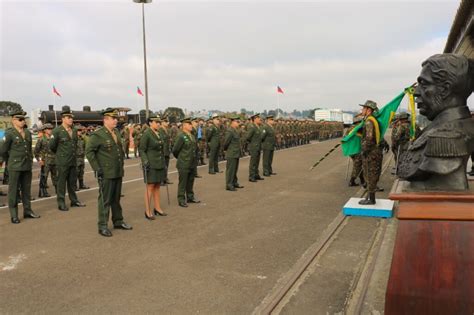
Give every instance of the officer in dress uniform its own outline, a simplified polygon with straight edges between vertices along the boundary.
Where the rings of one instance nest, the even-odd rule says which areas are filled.
[[[248,150],[250,154],[249,171],[249,182],[255,182],[258,180],[264,180],[259,174],[259,165],[261,152],[262,138],[261,120],[259,112],[251,117],[252,122],[248,124],[247,129],[246,140],[249,144],[248,146]]]
[[[218,158],[220,146],[220,122],[218,114],[212,114],[212,124],[207,128],[206,133],[206,139],[210,149],[209,156],[209,174],[213,174],[220,173],[218,163]]]
[[[195,136],[192,133],[193,126],[192,125],[191,118],[188,117],[181,120],[182,126],[182,131],[177,136],[172,151],[177,160],[176,166],[179,175],[178,194],[177,193],[179,207],[188,207],[188,203],[199,203],[200,201],[196,199],[193,191],[194,181],[194,171],[196,160],[196,153],[197,145]]]
[[[238,182],[237,174],[239,163],[239,159],[241,154],[240,149],[240,137],[239,132],[240,118],[237,114],[230,117],[230,126],[227,130],[225,135],[224,148],[226,155],[226,190],[232,191],[236,191],[236,188],[244,188]]]
[[[61,113],[62,119],[62,124],[54,129],[49,144],[51,151],[56,154],[56,163],[58,175],[57,190],[57,197],[58,209],[62,211],[68,211],[69,209],[65,203],[66,185],[71,203],[71,207],[85,207],[85,205],[78,200],[75,190],[77,178],[76,161],[77,136],[77,132],[73,125],[73,115],[70,109],[66,106]]]
[[[23,206],[23,214],[24,218],[37,218],[41,217],[32,211],[30,199],[31,195],[32,167],[33,160],[32,145],[32,139],[31,134],[25,126],[26,112],[20,111],[16,111],[11,113],[13,127],[6,130],[4,141],[0,149],[0,153],[4,161],[7,161],[7,167],[9,175],[9,184],[8,205],[11,217],[11,221],[14,225],[20,223],[18,216],[18,196],[21,195]]]
[[[119,114],[118,110],[112,108],[108,108],[102,112],[104,126],[92,133],[86,147],[86,156],[97,177],[99,186],[98,207],[98,231],[100,235],[107,237],[111,237],[112,233],[108,228],[108,222],[110,215],[110,208],[112,213],[112,220],[114,229],[132,230],[132,226],[125,223],[123,218],[122,209],[120,202],[122,186],[122,182],[124,174],[124,160],[125,156],[120,133],[116,128]]]
[[[50,172],[53,185],[56,190],[57,180],[57,174],[55,162],[55,155],[49,147],[49,143],[51,136],[53,128],[54,128],[52,124],[47,123],[42,126],[43,136],[39,138],[36,144],[34,152],[36,160],[38,161],[41,167],[41,175],[39,187],[39,198],[50,196],[47,190],[47,180]]]
[[[81,125],[77,127],[77,138],[78,138],[76,150],[77,170],[78,185],[76,189],[76,191],[83,189],[89,189],[89,187],[85,185],[84,181],[85,163],[85,153],[86,141],[86,137],[84,134],[85,127]]]
[[[263,175],[267,177],[273,175],[277,175],[274,173],[272,168],[273,158],[276,142],[276,135],[273,127],[274,121],[272,114],[266,117],[266,122],[263,126],[263,140],[262,144],[263,158],[262,162],[263,170]]]

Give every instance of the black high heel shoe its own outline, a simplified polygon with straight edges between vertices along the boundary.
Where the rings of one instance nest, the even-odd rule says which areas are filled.
[[[155,217],[153,216],[149,216],[151,217],[147,216],[146,211],[145,213],[145,218],[148,220],[155,220]]]
[[[154,210],[154,214],[157,215],[163,216],[167,216],[167,213],[163,212],[158,212],[155,208]]]

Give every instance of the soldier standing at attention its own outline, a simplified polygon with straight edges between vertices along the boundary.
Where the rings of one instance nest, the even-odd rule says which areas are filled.
[[[7,167],[9,175],[8,204],[12,223],[15,224],[21,223],[18,217],[18,196],[20,191],[23,204],[23,218],[37,218],[41,217],[32,211],[30,199],[31,193],[32,169],[33,158],[32,147],[32,138],[28,129],[24,127],[26,123],[25,120],[26,112],[21,111],[11,112],[13,127],[6,130],[4,140],[0,152],[3,161],[7,161]]]
[[[392,150],[396,149],[395,156],[395,162],[398,163],[398,157],[402,155],[408,148],[410,140],[410,129],[409,114],[405,112],[398,114],[398,121],[399,119],[398,125],[392,138],[392,147],[394,147]]]
[[[273,172],[272,166],[273,158],[276,142],[276,135],[273,127],[274,121],[272,114],[266,117],[266,122],[263,126],[263,133],[264,133],[262,146],[263,156],[263,162],[262,160],[263,168],[263,175],[267,177],[277,174]]]
[[[130,129],[128,124],[125,124],[121,132],[122,140],[123,138],[124,151],[126,159],[129,159],[130,138]]]
[[[232,191],[236,191],[236,188],[244,188],[238,182],[237,174],[239,163],[239,159],[241,155],[240,147],[239,122],[240,117],[238,115],[230,116],[230,125],[226,132],[225,136],[224,145],[223,147],[226,153],[226,190]]]
[[[201,202],[195,198],[193,189],[194,181],[194,170],[195,164],[197,143],[194,135],[191,133],[193,128],[190,118],[185,118],[181,120],[182,126],[182,132],[177,135],[172,151],[177,160],[176,167],[178,170],[179,175],[178,194],[178,204],[182,207],[188,207],[188,203],[197,203]]]
[[[250,154],[249,171],[249,182],[255,182],[258,180],[264,180],[259,174],[259,165],[261,152],[262,138],[261,120],[259,112],[251,117],[252,122],[248,124],[247,129],[246,140],[249,144],[248,146],[248,150]]]
[[[39,197],[51,197],[47,190],[47,180],[50,172],[53,185],[56,191],[57,179],[57,174],[55,162],[55,155],[49,147],[49,143],[51,136],[53,128],[53,124],[45,123],[42,128],[43,133],[42,137],[38,139],[34,151],[36,160],[39,162],[41,169],[39,189]]]
[[[139,148],[146,187],[145,194],[145,218],[149,220],[155,220],[155,215],[166,216],[167,214],[162,211],[160,204],[160,184],[166,181],[166,169],[164,149],[164,140],[161,136],[159,131],[160,127],[160,118],[152,113],[148,119],[149,123],[149,128],[146,129],[141,139]],[[154,204],[153,213],[151,210],[150,204],[153,197]]]
[[[365,118],[361,143],[362,164],[364,173],[364,177],[367,183],[368,195],[365,200],[359,201],[359,204],[366,205],[372,205],[376,203],[375,194],[377,188],[377,184],[381,171],[381,167],[383,156],[382,150],[379,147],[381,140],[379,124],[372,114],[378,110],[377,105],[375,102],[368,100],[365,104],[359,106],[363,106],[362,114]]]
[[[159,130],[160,136],[163,140],[163,148],[165,161],[166,169],[165,168],[166,176],[165,182],[161,183],[163,184],[172,184],[168,177],[169,164],[170,158],[170,151],[171,141],[169,128],[169,122],[167,117],[166,116],[162,118],[161,124]]]
[[[77,170],[78,185],[76,189],[76,191],[83,189],[89,189],[89,187],[84,184],[85,157],[86,137],[83,133],[85,129],[86,128],[82,126],[78,126],[77,129],[77,138],[78,138],[76,150]]]
[[[212,114],[212,123],[206,131],[206,136],[208,145],[210,149],[209,158],[209,174],[213,174],[220,173],[218,163],[218,158],[220,146],[220,122],[218,114]]]
[[[191,119],[192,126],[192,130],[191,132],[195,139],[196,145],[195,155],[194,168],[194,177],[197,178],[202,178],[202,176],[198,175],[197,170],[199,160],[200,152],[198,144],[198,119],[199,118],[195,117]]]
[[[142,134],[140,125],[136,125],[134,129],[132,134],[134,143],[134,154],[135,158],[138,157],[139,151],[138,153],[138,148],[140,143],[140,139]]]
[[[65,108],[61,113],[62,119],[62,124],[54,129],[49,144],[50,148],[56,155],[56,163],[58,175],[57,187],[57,195],[58,209],[62,211],[68,211],[69,209],[65,203],[66,185],[71,203],[71,207],[85,207],[85,205],[78,200],[75,190],[77,178],[76,161],[77,134],[76,130],[73,126],[73,115],[69,108]]]
[[[112,234],[108,227],[108,222],[110,215],[110,208],[112,213],[112,218],[114,229],[132,230],[132,227],[123,221],[122,208],[120,204],[120,200],[122,185],[122,181],[124,174],[124,157],[123,146],[120,134],[116,128],[118,120],[119,111],[112,108],[108,108],[102,112],[104,126],[92,133],[86,147],[86,155],[89,162],[96,174],[99,186],[98,207],[98,231],[100,235],[111,238]]]

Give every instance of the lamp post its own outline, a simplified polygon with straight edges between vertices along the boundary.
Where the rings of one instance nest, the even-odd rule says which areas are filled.
[[[144,6],[146,3],[150,3],[153,1],[151,0],[133,0],[133,2],[137,3],[142,4],[142,14],[143,34],[143,42],[144,62],[144,67],[145,87],[145,100],[146,118],[148,121],[149,115],[149,105],[148,90],[147,69],[146,47],[145,30],[145,15]]]

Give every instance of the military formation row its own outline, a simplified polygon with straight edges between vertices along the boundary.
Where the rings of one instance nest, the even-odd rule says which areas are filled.
[[[85,157],[95,172],[99,185],[98,208],[98,223],[99,233],[104,236],[112,236],[108,226],[110,212],[114,228],[129,230],[133,228],[124,222],[120,202],[122,182],[128,142],[133,133],[129,130],[120,132],[117,127],[118,110],[108,109],[103,112],[103,126],[93,131],[74,126],[72,113],[66,110],[61,113],[62,124],[54,129],[52,125],[45,124],[33,152],[32,145],[32,135],[25,126],[25,112],[12,113],[12,127],[7,130],[0,148],[0,153],[9,175],[9,193],[8,204],[12,223],[20,223],[18,216],[18,203],[22,200],[24,211],[23,218],[40,218],[31,208],[31,188],[33,155],[38,160],[41,167],[40,197],[48,196],[47,187],[47,176],[51,174],[59,211],[69,211],[65,198],[67,189],[71,207],[81,207],[86,206],[77,199],[76,190],[86,188],[83,178]],[[154,215],[167,215],[161,209],[159,199],[159,187],[169,184],[168,170],[171,153],[176,159],[179,179],[177,199],[180,206],[187,207],[189,203],[198,203],[193,188],[202,151],[199,143],[204,139],[209,151],[209,174],[215,174],[220,171],[218,166],[219,152],[224,151],[227,162],[225,188],[229,191],[235,191],[239,188],[244,188],[239,183],[237,176],[239,161],[243,154],[242,143],[246,143],[246,152],[250,153],[249,182],[256,182],[263,179],[259,172],[260,159],[263,155],[263,176],[277,175],[272,170],[273,152],[278,146],[278,139],[276,129],[277,122],[270,116],[264,121],[258,114],[252,116],[250,122],[241,122],[237,115],[224,119],[215,115],[206,126],[199,119],[185,118],[180,122],[179,131],[173,137],[172,132],[174,126],[169,126],[166,117],[151,116],[146,127],[140,128],[137,148],[142,164],[144,178],[147,188],[145,192],[145,217],[150,220],[154,220]],[[293,134],[288,134],[288,146],[307,143],[316,135],[324,134],[325,128],[315,128],[315,122],[306,122],[301,124],[307,128],[301,141],[298,135],[293,143]],[[335,131],[326,137],[336,137],[339,131]],[[155,207],[149,206],[153,198]],[[292,123],[278,122],[290,126]],[[246,126],[242,134],[242,124]],[[123,133],[130,136],[122,138]],[[220,140],[224,129],[223,141]]]

